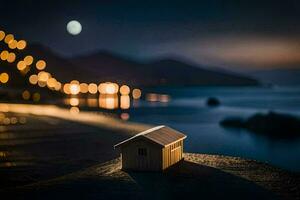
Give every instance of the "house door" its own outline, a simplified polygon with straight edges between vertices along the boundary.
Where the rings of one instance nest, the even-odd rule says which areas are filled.
[[[138,148],[137,163],[138,167],[137,165],[138,169],[143,170],[147,170],[149,167],[148,159],[149,153],[146,148]]]

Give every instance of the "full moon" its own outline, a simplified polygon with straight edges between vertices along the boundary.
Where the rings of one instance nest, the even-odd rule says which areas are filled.
[[[80,23],[78,21],[74,20],[73,20],[69,22],[68,21],[67,28],[66,26],[68,32],[72,35],[77,35],[82,31],[82,27]]]

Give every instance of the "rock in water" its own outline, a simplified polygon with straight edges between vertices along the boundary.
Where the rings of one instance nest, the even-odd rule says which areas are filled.
[[[281,137],[282,138],[287,137],[291,137],[300,136],[300,118],[298,117],[286,114],[282,114],[273,112],[268,112],[270,113],[264,114],[259,113],[252,116],[247,119],[237,118],[228,118],[221,121],[220,125],[224,127],[237,128],[243,128],[249,130],[253,132],[265,134],[269,136]]]
[[[207,99],[207,105],[210,106],[216,106],[220,105],[220,101],[218,99],[214,97],[211,97]]]

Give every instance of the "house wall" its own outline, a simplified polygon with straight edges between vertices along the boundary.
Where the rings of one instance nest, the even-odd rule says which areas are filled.
[[[183,158],[182,153],[183,155],[183,140],[181,140],[177,142],[169,145],[166,147],[162,149],[162,169],[165,169],[181,160]]]
[[[122,168],[126,170],[135,170],[156,171],[160,171],[162,168],[162,148],[158,145],[143,139],[138,139],[122,146],[121,148],[122,156]],[[147,156],[142,156],[138,155],[138,149],[141,148],[146,148],[147,150]]]

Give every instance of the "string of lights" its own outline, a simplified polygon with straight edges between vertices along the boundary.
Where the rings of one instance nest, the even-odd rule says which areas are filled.
[[[28,80],[30,84],[34,85],[38,85],[40,87],[47,87],[51,90],[59,91],[64,93],[68,95],[76,95],[80,93],[101,94],[115,94],[119,93],[122,95],[130,95],[131,90],[128,85],[124,85],[120,86],[116,83],[111,82],[107,82],[98,84],[94,83],[81,83],[77,80],[74,80],[68,83],[63,83],[55,78],[54,75],[46,71],[47,64],[45,60],[35,60],[32,55],[27,55],[22,59],[17,62],[16,66],[19,71],[23,74],[27,74],[31,69],[31,65],[35,63],[35,67],[39,73],[30,75]],[[24,40],[16,40],[13,34],[7,34],[3,31],[0,31],[0,41],[1,41],[7,44],[8,48],[12,51],[16,49],[21,50],[25,50],[27,46],[27,42]],[[10,63],[14,63],[16,61],[17,55],[13,52],[7,50],[3,50],[0,54],[1,61],[6,61]],[[9,76],[6,72],[0,73],[0,82],[4,84],[9,81]],[[135,99],[139,99],[141,96],[141,90],[136,88],[132,90],[132,97]]]

